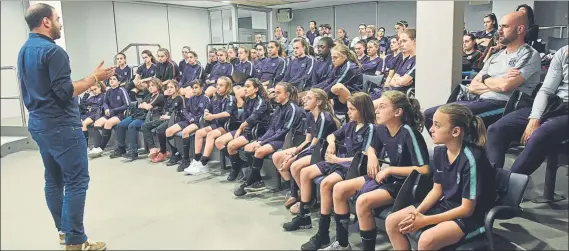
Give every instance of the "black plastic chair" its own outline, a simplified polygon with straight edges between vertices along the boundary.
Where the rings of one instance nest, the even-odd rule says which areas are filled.
[[[569,145],[569,140],[564,140],[560,145],[557,151],[554,151],[549,154],[546,159],[546,171],[545,178],[543,195],[536,198],[531,201],[538,204],[543,203],[552,203],[567,199],[566,197],[561,195],[555,194],[555,186],[557,174],[557,171],[560,166],[558,164],[558,159],[560,155],[565,154],[566,156]]]
[[[362,77],[363,81],[363,90],[361,90],[365,93],[369,93],[372,88],[374,87],[378,87],[378,88],[383,86],[383,81],[384,75],[374,76],[376,75],[365,75],[365,73]]]
[[[456,244],[443,248],[447,250],[495,250],[493,235],[493,229],[494,221],[498,219],[505,220],[516,218],[521,216],[523,211],[520,207],[521,202],[529,180],[529,176],[521,174],[513,173],[505,169],[497,169],[495,182],[497,191],[497,199],[493,208],[486,214],[485,219],[484,233],[469,239],[463,240]],[[417,250],[419,238],[423,231],[419,231],[412,233],[406,235],[413,249]],[[487,198],[479,198],[482,199],[489,199]]]

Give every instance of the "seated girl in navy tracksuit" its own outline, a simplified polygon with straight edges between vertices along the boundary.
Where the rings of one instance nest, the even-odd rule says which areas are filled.
[[[154,57],[151,51],[145,49],[141,54],[141,56],[144,61],[144,63],[137,68],[135,76],[132,84],[127,84],[125,88],[130,91],[137,91],[133,88],[144,82],[149,80],[156,75],[156,67],[157,61]]]
[[[89,151],[88,156],[91,158],[100,157],[106,147],[111,135],[113,127],[122,121],[125,117],[125,112],[128,108],[130,101],[127,90],[123,87],[120,86],[119,77],[116,73],[109,79],[110,87],[106,91],[103,103],[103,117],[101,117],[94,122],[94,129],[92,132],[93,149]]]
[[[362,74],[369,75],[380,75],[383,68],[383,59],[378,55],[379,49],[379,47],[378,40],[372,40],[367,43],[367,47],[368,57],[366,62],[361,62],[362,66],[361,68]]]
[[[369,56],[366,54],[367,44],[365,41],[366,40],[359,40],[355,45],[354,50],[359,62],[363,65],[367,63],[369,60]]]
[[[262,135],[266,132],[270,119],[269,113],[270,111],[270,107],[265,89],[257,78],[251,78],[246,81],[244,86],[242,89],[246,96],[246,101],[240,116],[241,123],[238,129],[225,134],[222,136],[216,139],[215,144],[218,149],[230,158],[232,169],[227,178],[228,181],[233,181],[243,174],[241,171],[242,161],[238,154],[238,150],[250,142],[254,139],[252,132],[253,128],[257,125],[257,135]]]
[[[273,154],[273,161],[277,169],[285,181],[290,181],[291,195],[285,203],[285,207],[289,208],[294,205],[298,204],[299,199],[298,192],[298,188],[297,184],[300,183],[300,175],[301,169],[310,165],[311,157],[315,146],[319,140],[324,139],[340,127],[340,122],[335,116],[331,103],[326,93],[320,89],[314,88],[306,92],[303,107],[307,112],[304,127],[306,137],[305,141],[296,147],[292,147],[282,151]]]
[[[399,34],[399,41],[400,49],[402,53],[402,58],[395,67],[395,74],[391,79],[387,79],[384,85],[384,89],[393,90],[397,90],[406,93],[408,89],[415,86],[414,77],[415,79],[416,45],[416,29],[407,29]]]
[[[277,105],[273,114],[271,122],[266,133],[255,141],[246,145],[244,149],[247,155],[252,156],[252,170],[247,180],[243,183],[234,191],[234,195],[238,196],[242,196],[249,192],[258,192],[264,190],[265,186],[260,173],[263,163],[263,159],[270,154],[282,149],[284,142],[284,138],[289,131],[294,130],[298,127],[305,113],[297,106],[298,96],[298,90],[289,83],[281,82],[275,86],[275,100]]]
[[[159,112],[164,104],[164,95],[160,92],[161,82],[158,78],[152,78],[148,86],[149,94],[142,102],[137,105],[137,108],[132,109],[130,116],[121,121],[118,125],[117,130],[117,147],[114,152],[110,156],[111,159],[119,157],[124,157],[132,161],[138,159],[138,130],[144,123],[148,112],[152,110],[158,112]],[[128,142],[124,141],[128,140]]]
[[[170,160],[167,162],[167,166],[175,165],[181,161],[177,169],[178,173],[182,171],[190,165],[189,152],[190,145],[189,144],[189,136],[200,128],[199,123],[204,114],[205,109],[209,106],[210,100],[207,96],[204,95],[204,85],[202,81],[197,79],[188,84],[192,87],[192,96],[188,98],[190,92],[186,91],[185,93],[187,100],[184,104],[185,106],[181,114],[182,120],[166,129],[165,136],[169,139],[168,142],[172,151]],[[183,148],[179,155],[178,150],[176,146],[171,144],[171,139],[180,131],[182,132]]]
[[[185,173],[194,175],[204,173],[208,171],[207,164],[210,156],[213,150],[215,139],[228,132],[223,127],[228,120],[237,120],[238,114],[235,97],[232,91],[232,82],[230,78],[226,77],[220,77],[217,81],[217,93],[211,100],[208,107],[204,112],[204,120],[210,124],[207,126],[198,130],[195,135],[195,150],[194,159],[188,168],[184,169]],[[205,141],[205,147],[204,144],[204,137]],[[202,153],[202,147],[203,151],[203,156]]]
[[[398,64],[402,59],[402,52],[401,54],[398,38],[397,36],[394,36],[390,38],[390,48],[389,52],[390,52],[385,58],[385,62],[383,70],[383,74],[387,77],[386,78],[385,82],[388,82],[395,74],[395,69]]]
[[[180,81],[180,87],[184,88],[188,87],[187,90],[191,97],[192,90],[192,86],[188,84],[196,79],[202,79],[202,75],[204,71],[201,65],[198,61],[198,57],[197,53],[193,51],[189,51],[188,56],[188,63],[185,65],[181,80]]]
[[[170,153],[166,150],[166,137],[165,132],[168,126],[170,118],[175,114],[178,114],[183,108],[184,102],[183,98],[179,93],[179,83],[175,80],[168,80],[164,85],[168,88],[164,91],[165,103],[159,118],[149,122],[145,122],[141,127],[146,145],[149,150],[149,159],[154,163],[161,162],[170,157]],[[153,130],[154,128],[159,140],[159,149],[155,144]]]
[[[101,109],[103,106],[105,95],[106,88],[104,82],[98,82],[89,89],[89,93],[85,93],[84,95],[88,95],[88,98],[79,105],[85,109],[85,113],[81,114],[82,128],[85,137],[87,142],[89,138],[88,128],[87,127],[92,124],[101,117],[102,113]]]
[[[484,232],[484,219],[485,215],[493,205],[496,197],[496,191],[494,187],[495,172],[490,163],[483,148],[486,136],[486,131],[482,119],[474,115],[466,106],[452,103],[438,108],[434,116],[434,123],[430,130],[432,135],[433,143],[444,145],[435,147],[433,169],[436,169],[433,180],[435,185],[422,202],[390,214],[386,220],[386,229],[394,250],[409,250],[410,247],[405,234],[422,230],[418,243],[418,250],[439,250],[462,240],[471,238]]]
[[[302,245],[301,250],[316,250],[322,248],[328,242],[323,243],[318,236],[327,236],[330,223],[330,216],[332,209],[332,191],[335,184],[345,179],[354,157],[358,152],[365,151],[371,143],[373,135],[375,116],[371,99],[366,93],[356,93],[348,100],[348,114],[350,121],[332,134],[327,137],[328,147],[326,151],[325,160],[305,168],[301,170],[300,177],[301,196],[300,209],[300,217],[282,225],[286,231],[292,231],[302,228],[311,228],[311,224],[310,213],[308,212],[312,194],[312,180],[317,177],[324,175],[326,176],[322,181],[320,185],[321,201],[321,214],[318,234]],[[337,141],[343,141],[345,148],[337,151]]]
[[[212,72],[206,81],[207,86],[205,92],[206,96],[211,98],[215,93],[217,91],[215,86],[218,78],[223,76],[227,77],[231,77],[233,73],[234,69],[234,65],[227,61],[227,50],[218,50],[217,52],[218,58],[218,62],[213,68]]]
[[[124,85],[132,80],[132,72],[131,68],[127,65],[126,60],[126,55],[123,53],[118,53],[115,58],[116,61],[116,65],[115,72],[118,78],[120,85]]]
[[[263,63],[267,58],[267,56],[266,58],[267,52],[266,47],[262,44],[256,44],[255,47],[257,51],[257,59],[253,62],[254,64],[254,71],[255,77],[259,78],[258,77],[258,74],[260,70],[260,68]]]
[[[235,66],[235,72],[239,72],[247,75],[247,79],[252,77],[253,77],[256,72],[254,68],[255,68],[251,61],[250,52],[247,47],[240,47],[238,51],[238,55],[239,59]],[[234,83],[233,87],[233,91],[237,100],[237,107],[243,107],[245,100],[245,94],[242,88],[246,80],[245,78],[242,81]]]
[[[336,241],[326,249],[331,250],[342,250],[349,249],[347,225],[342,223],[349,221],[349,213],[348,199],[355,195],[357,214],[363,246],[363,250],[375,250],[376,233],[373,209],[392,204],[396,198],[406,178],[414,169],[425,175],[429,174],[429,156],[427,146],[421,134],[424,119],[417,99],[409,99],[404,93],[396,91],[386,91],[379,100],[380,102],[377,117],[377,124],[374,129],[374,135],[371,146],[368,150],[367,175],[341,182],[334,187],[334,211],[336,222]],[[389,159],[389,166],[380,170],[380,160],[384,160]],[[328,242],[328,236],[320,236],[322,243]]]
[[[313,87],[320,88],[329,93],[330,98],[334,100],[334,108],[345,109],[345,105],[352,93],[362,91],[363,87],[362,73],[360,67],[361,67],[354,53],[345,45],[337,45],[331,50],[332,58],[338,58],[332,61],[334,68],[332,76],[328,81]]]
[[[258,69],[257,78],[261,81],[264,86],[268,88],[269,92],[269,96],[273,95],[275,84],[281,82],[284,76],[286,69],[286,60],[281,56],[283,52],[280,42],[272,41],[268,43],[267,49],[268,51],[268,56],[261,64]]]
[[[307,55],[308,49],[308,43],[305,39],[301,38],[297,38],[292,41],[294,50],[294,58],[290,60],[287,66],[284,77],[282,81],[289,83],[297,87],[301,92],[310,89],[311,85],[312,72],[314,68],[314,57]],[[301,98],[306,94],[301,94],[300,96]],[[305,84],[304,87],[300,85]]]

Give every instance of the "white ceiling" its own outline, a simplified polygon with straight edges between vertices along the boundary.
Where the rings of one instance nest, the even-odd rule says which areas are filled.
[[[275,8],[289,8],[296,9],[313,8],[317,7],[326,6],[346,4],[372,1],[374,0],[212,0],[208,1],[200,0],[178,1],[171,1],[149,0],[145,1],[152,2],[170,4],[190,6],[204,8],[211,8],[231,5],[232,4],[240,4],[244,5],[264,7]]]

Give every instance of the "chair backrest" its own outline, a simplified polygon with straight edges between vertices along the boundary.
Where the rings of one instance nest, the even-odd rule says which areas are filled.
[[[354,156],[349,169],[346,175],[345,181],[346,180],[351,179],[363,175],[367,175],[365,170],[367,170],[367,155],[365,155],[361,152],[357,152]]]
[[[504,109],[503,115],[501,116],[504,116],[511,112],[516,110],[516,105],[519,100],[521,97],[521,92],[518,90],[514,90],[511,94]]]
[[[294,132],[293,130],[289,130],[285,137],[283,145],[283,149],[286,149],[291,147],[293,143]]]
[[[381,87],[384,76],[382,75],[378,76],[372,75],[365,75],[365,73],[362,77],[363,83],[363,92],[367,93],[374,87]]]
[[[327,141],[321,138],[313,148],[313,152],[311,158],[310,165],[315,164],[324,160],[324,155],[328,145]]]
[[[404,182],[395,199],[393,207],[392,212],[398,211],[408,206],[413,204],[415,200],[412,192],[418,178],[420,174],[415,170],[413,170],[409,175]]]
[[[498,197],[496,201],[496,205],[500,205],[514,207],[518,207],[522,200],[526,189],[529,182],[529,176],[524,174],[512,173],[511,171],[504,169],[496,169],[496,188]]]

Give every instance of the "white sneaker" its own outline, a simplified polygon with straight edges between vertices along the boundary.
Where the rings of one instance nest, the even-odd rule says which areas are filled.
[[[351,244],[350,246],[349,242],[347,247],[343,247],[338,243],[340,242],[336,241],[332,243],[332,244],[325,248],[318,250],[351,250]]]
[[[192,160],[189,166],[186,168],[184,170],[185,173],[191,175],[194,173],[195,173],[196,168],[195,167],[198,162],[199,164],[199,161],[196,161],[192,159]]]
[[[193,169],[192,169],[190,174],[195,175],[201,174],[209,171],[207,165],[203,165],[201,162],[197,161]]]
[[[94,158],[102,156],[103,152],[104,151],[100,148],[95,148],[91,149],[88,153],[88,155],[90,158]]]

